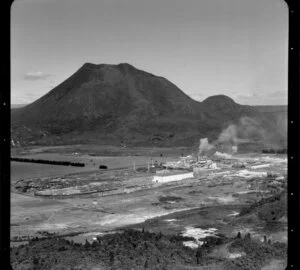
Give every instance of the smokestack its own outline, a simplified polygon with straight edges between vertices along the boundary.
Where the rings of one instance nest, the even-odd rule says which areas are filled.
[[[238,149],[238,147],[236,146],[232,146],[232,154],[233,154],[237,153]]]
[[[199,147],[198,156],[201,156],[202,153],[210,150],[214,148],[214,145],[213,145],[209,143],[207,138],[202,138],[201,140],[200,138]]]

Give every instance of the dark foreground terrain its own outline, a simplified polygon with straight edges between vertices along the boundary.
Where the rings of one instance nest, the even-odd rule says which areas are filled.
[[[233,238],[227,238],[221,235],[217,237],[208,237],[203,245],[196,249],[192,249],[181,244],[183,240],[190,240],[190,238],[177,235],[169,236],[158,233],[153,233],[146,231],[126,230],[123,232],[99,237],[92,243],[79,244],[63,239],[31,240],[28,245],[13,248],[11,253],[12,259],[12,265],[14,269],[83,269],[184,269],[224,269],[228,270],[241,269],[260,269],[273,260],[285,258],[286,248],[286,244],[280,243],[261,242],[256,240],[252,240],[250,235]],[[220,256],[216,256],[214,250],[219,247],[226,249],[228,253],[235,254],[243,254],[243,256],[232,259]]]

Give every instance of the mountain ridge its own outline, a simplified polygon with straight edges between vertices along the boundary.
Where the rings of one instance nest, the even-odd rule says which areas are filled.
[[[193,99],[186,94],[174,84],[167,79],[136,68],[128,63],[122,63],[115,65],[85,63],[72,75],[43,96],[27,106],[12,111],[11,119],[12,127],[12,139],[19,140],[29,136],[32,143],[48,143],[47,138],[60,137],[68,135],[72,140],[85,133],[87,140],[91,136],[98,140],[102,140],[108,137],[117,140],[123,139],[138,140],[146,142],[151,141],[154,134],[162,134],[162,140],[157,143],[173,144],[176,140],[181,141],[189,137],[188,143],[196,142],[201,137],[208,137],[215,138],[227,125],[238,122],[240,118],[245,116],[263,120],[263,114],[250,106],[241,105],[225,95],[218,95],[210,97],[201,102]],[[28,135],[28,128],[33,131]],[[173,134],[171,141],[169,135]]]

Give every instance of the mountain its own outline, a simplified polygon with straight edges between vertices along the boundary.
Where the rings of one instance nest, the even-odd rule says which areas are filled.
[[[253,106],[254,108],[263,113],[287,113],[288,108],[287,105],[274,105],[262,106],[256,105],[258,106]]]
[[[210,97],[202,102],[195,101],[187,95],[175,85],[166,79],[138,69],[127,63],[115,65],[86,63],[70,77],[42,97],[27,106],[12,110],[11,117],[12,139],[20,141],[24,144],[32,143],[51,144],[96,141],[112,141],[129,140],[143,143],[154,142],[166,145],[171,144],[190,144],[194,142],[198,142],[200,137],[209,137],[213,139],[229,124],[238,122],[241,117],[246,116],[263,120],[262,114],[254,108],[237,104],[229,97],[222,95]]]
[[[11,104],[11,109],[15,109],[20,108],[26,106],[26,104]]]

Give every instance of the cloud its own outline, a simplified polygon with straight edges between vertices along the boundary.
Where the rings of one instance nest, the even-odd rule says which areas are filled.
[[[26,104],[30,103],[30,102],[26,96],[15,95],[11,95],[11,104]]]
[[[201,93],[190,93],[189,95],[192,99],[200,101],[201,100],[203,100],[203,94]]]
[[[25,92],[27,91],[20,91],[14,90],[16,91],[11,91],[11,103],[14,104],[28,104],[36,100],[46,93],[45,92],[39,91]]]
[[[39,95],[40,94],[32,93],[25,93],[24,96],[31,99],[34,98],[38,97]]]
[[[238,103],[248,105],[278,105],[287,104],[287,91],[274,91],[276,92],[266,93],[253,93],[235,96],[235,101]]]
[[[269,96],[269,97],[274,98],[287,98],[288,92],[286,91],[278,91],[271,93]]]
[[[40,71],[36,71],[38,72],[29,72],[25,74],[24,79],[27,80],[43,80],[51,76],[51,74],[44,73]]]
[[[60,82],[57,80],[50,80],[48,85],[46,86],[51,89],[52,89],[56,87]]]

